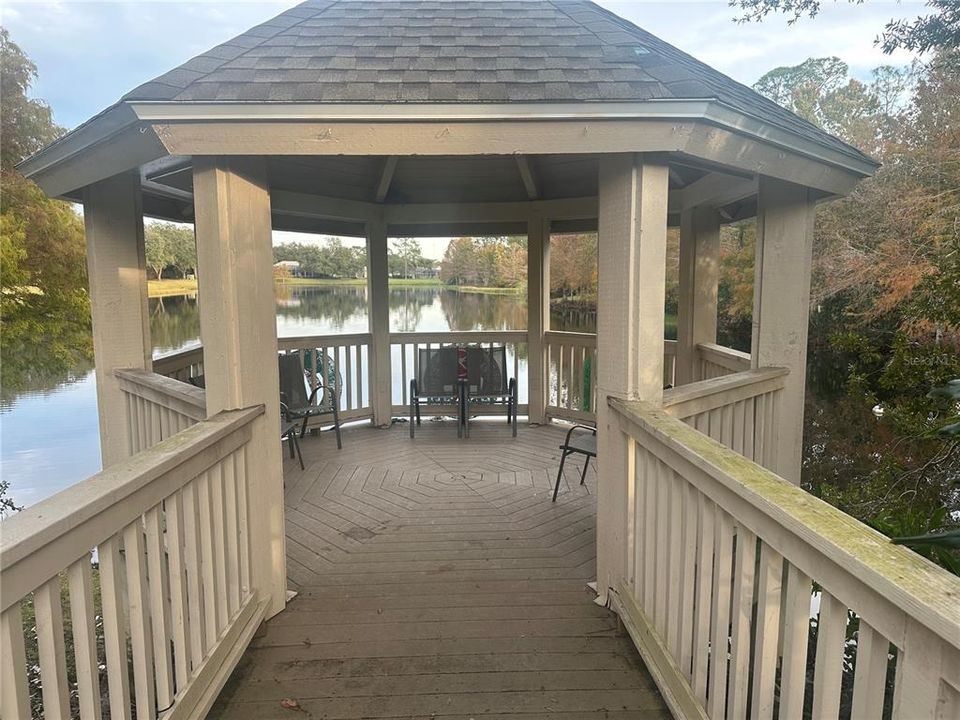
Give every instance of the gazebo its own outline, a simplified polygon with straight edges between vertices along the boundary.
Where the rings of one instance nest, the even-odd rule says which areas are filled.
[[[492,453],[429,486],[441,496],[496,456],[556,443],[555,418],[595,422],[598,432],[595,526],[595,602],[616,611],[674,717],[800,717],[806,700],[816,718],[840,712],[848,623],[858,622],[853,717],[881,717],[888,666],[895,664],[894,717],[959,717],[960,630],[956,579],[799,489],[811,253],[815,204],[844,195],[877,167],[869,157],[625,20],[588,1],[309,0],[139,87],[20,166],[46,193],[84,204],[104,472],[3,524],[3,717],[29,716],[21,606],[35,603],[43,706],[49,718],[70,714],[69,683],[76,683],[80,717],[97,718],[103,693],[115,717],[203,717],[261,625],[284,628],[292,536],[285,524],[284,473],[276,420],[279,411],[276,353],[327,348],[348,383],[340,406],[347,419],[368,419],[396,454],[376,460],[385,469],[415,450],[387,429],[406,399],[393,389],[412,369],[415,345],[476,342],[526,346],[528,427],[516,441],[493,432],[471,438]],[[525,233],[528,244],[528,320],[522,333],[391,334],[388,310],[387,238]],[[370,332],[338,337],[277,340],[270,232],[277,229],[367,237]],[[143,239],[143,216],[195,223],[203,349],[155,362],[151,359]],[[548,326],[550,234],[588,230],[599,233],[599,295],[597,336],[555,332]],[[752,347],[749,354],[717,346],[717,288],[721,224],[756,217],[757,231]],[[679,324],[676,343],[663,340],[666,246],[669,226],[680,228]],[[295,512],[332,451],[328,445],[302,475],[287,476],[287,513]],[[107,683],[100,683],[90,549],[96,547]],[[67,678],[59,578],[69,586],[76,675]],[[590,405],[573,407],[560,388],[586,382],[594,388]],[[526,511],[551,514],[549,492],[531,482]],[[548,596],[532,579],[497,585],[498,592]],[[368,503],[327,477],[348,512]],[[326,549],[296,540],[296,551],[321,557]],[[274,704],[244,711],[262,717],[285,711]],[[347,618],[351,593],[330,601]],[[436,572],[459,572],[456,552]],[[205,391],[181,381],[203,372]],[[470,492],[490,491],[480,471]],[[810,637],[811,592],[818,631]],[[363,442],[350,463],[366,464]],[[568,503],[589,501],[571,487]],[[486,653],[511,653],[506,640]],[[470,717],[488,705],[466,703]]]

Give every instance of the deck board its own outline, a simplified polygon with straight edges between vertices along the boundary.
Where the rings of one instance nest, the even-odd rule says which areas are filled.
[[[296,698],[306,715],[319,718],[508,718],[530,720],[541,717],[668,718],[669,713],[631,643],[610,611],[595,605],[587,584],[595,575],[595,472],[591,468],[584,486],[579,485],[580,462],[572,458],[556,504],[550,500],[563,431],[556,427],[522,428],[514,439],[504,423],[473,423],[470,439],[458,440],[453,423],[427,421],[412,442],[403,424],[386,431],[359,427],[345,432],[340,452],[329,434],[302,440],[306,469],[285,458],[288,580],[299,596],[260,630],[211,712],[213,718],[295,718],[298,714],[279,705],[284,698]]]

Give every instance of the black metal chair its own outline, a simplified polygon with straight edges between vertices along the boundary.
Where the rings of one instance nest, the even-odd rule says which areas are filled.
[[[597,458],[597,445],[596,428],[584,425],[574,425],[568,430],[563,444],[558,447],[563,451],[553,496],[553,502],[555,502],[558,494],[560,484],[563,474],[563,470],[566,458],[573,453],[585,455],[583,468],[581,474],[580,485],[584,484],[590,458]],[[589,431],[589,435],[583,433],[573,434],[577,429]]]
[[[415,438],[415,427],[421,424],[421,405],[456,405],[458,415],[458,438],[463,436],[463,419],[462,396],[457,363],[458,348],[453,345],[434,348],[423,348],[418,351],[415,378],[411,379],[409,403],[410,411],[410,437]]]
[[[509,376],[505,346],[491,347],[471,346],[466,348],[466,378],[463,384],[463,418],[464,434],[469,438],[469,418],[471,404],[490,405],[505,404],[507,409],[506,419],[512,430],[512,436],[517,437],[517,390],[516,379]]]
[[[305,469],[303,458],[298,439],[297,427],[296,423],[287,419],[286,414],[287,408],[285,404],[281,402],[280,433],[281,442],[287,439],[291,458],[297,457],[302,471]]]
[[[310,418],[326,415],[332,415],[338,450],[342,447],[338,402],[339,398],[335,382],[335,376],[325,355],[318,353],[318,381],[309,393],[299,353],[280,354],[279,364],[281,401],[286,408],[284,418],[288,421],[292,422],[302,419],[300,438],[304,437]],[[323,394],[317,399],[321,390]]]

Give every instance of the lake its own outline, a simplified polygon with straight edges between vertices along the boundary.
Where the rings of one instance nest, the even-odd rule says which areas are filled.
[[[95,381],[92,367],[75,367],[67,381],[38,379],[26,390],[6,396],[0,414],[0,477],[10,483],[10,495],[19,505],[31,505],[100,470],[99,438]],[[526,297],[522,295],[452,291],[438,287],[399,286],[390,288],[390,325],[393,332],[430,332],[526,329]],[[366,287],[360,286],[277,286],[276,298],[278,337],[368,332]],[[200,320],[196,297],[189,296],[150,298],[150,327],[155,357],[200,344]],[[595,314],[576,310],[551,311],[551,329],[595,333]],[[520,378],[521,402],[525,401],[525,364],[521,363]]]

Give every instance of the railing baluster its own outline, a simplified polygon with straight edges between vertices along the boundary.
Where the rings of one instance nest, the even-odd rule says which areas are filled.
[[[212,514],[208,516],[213,538],[213,547],[214,555],[213,559],[218,622],[217,629],[218,637],[227,625],[230,617],[228,600],[227,571],[227,559],[225,529],[224,484],[225,467],[222,463],[210,469],[207,473],[210,492],[210,498]]]
[[[754,589],[757,537],[751,532],[741,525],[736,528],[732,607],[729,698],[728,703],[728,718],[742,719],[746,717],[751,653],[750,640],[751,626],[754,598]]]
[[[819,718],[838,717],[840,712],[842,677],[848,615],[846,607],[829,593],[822,591],[820,597],[820,605],[817,626],[816,656],[814,678],[812,717]]]
[[[696,569],[696,588],[694,614],[692,666],[692,689],[696,697],[703,703],[706,699],[709,650],[714,548],[715,535],[714,530],[715,506],[706,496],[698,494],[698,514],[699,518],[697,542]]]
[[[668,485],[672,471],[658,459],[654,461],[656,488],[655,520],[656,526],[655,555],[655,588],[654,618],[657,629],[661,636],[665,636],[667,629],[667,613],[668,569],[667,564],[669,557],[668,523],[670,522],[670,489]]]
[[[130,683],[127,664],[127,629],[123,607],[125,600],[121,577],[120,533],[98,545],[98,556],[100,573],[105,652],[107,671],[110,716],[111,720],[123,719],[130,720],[131,712]]]
[[[878,720],[882,717],[884,693],[878,689],[885,687],[889,652],[889,641],[867,623],[864,619],[860,617],[857,644],[851,717],[860,720]]]
[[[163,519],[161,506],[157,505],[144,514],[145,521],[151,619],[157,700],[160,707],[167,707],[171,702],[174,694],[171,646],[169,599],[170,595],[163,534]]]
[[[787,570],[787,585],[784,599],[781,680],[780,717],[801,717],[802,713],[806,683],[807,655],[807,648],[810,625],[811,579],[790,563]]]
[[[44,716],[49,720],[67,720],[70,716],[70,709],[66,663],[66,655],[60,581],[59,574],[40,586],[34,593],[34,603]]]
[[[238,515],[238,531],[237,542],[239,550],[239,562],[241,595],[244,600],[248,597],[251,591],[251,562],[249,542],[248,485],[246,471],[246,448],[241,448],[235,455],[236,468]]]
[[[765,543],[760,543],[760,554],[754,650],[754,664],[751,706],[751,719],[756,720],[769,720],[773,714],[776,669],[779,638],[781,593],[783,560],[782,556]]]
[[[141,519],[138,518],[124,529],[123,534],[128,604],[130,615],[130,631],[137,717],[153,718],[155,712],[155,679],[154,675],[149,606],[149,593],[145,563],[145,551]]]
[[[232,618],[240,608],[241,598],[240,594],[239,553],[238,539],[239,535],[237,492],[237,471],[234,453],[222,461],[222,471],[226,549],[226,593],[228,617]]]
[[[95,618],[96,613],[94,604],[91,557],[87,554],[70,565],[67,572],[69,592],[70,610],[76,674],[79,713],[82,720],[99,720],[101,716],[101,701]]]
[[[733,521],[729,514],[718,507],[714,525],[715,536],[714,547],[713,592],[711,611],[712,636],[710,658],[710,671],[708,695],[708,707],[710,715],[714,718],[723,718],[727,694],[728,664],[728,636],[731,618],[730,613],[732,584],[732,573]]]
[[[171,604],[171,627],[174,649],[174,663],[176,687],[178,691],[185,686],[189,678],[191,657],[189,623],[189,600],[186,569],[183,494],[182,488],[165,501],[167,529],[167,547],[169,562],[169,580]]]
[[[190,655],[193,672],[195,672],[205,656],[207,647],[206,614],[204,607],[204,592],[202,576],[200,525],[198,516],[199,504],[198,491],[199,479],[194,479],[182,489],[184,540],[184,566],[187,582],[188,612],[190,639]]]
[[[691,668],[695,602],[698,523],[698,511],[700,492],[684,481],[681,485],[682,505],[682,551],[680,564],[679,595],[680,619],[677,644],[678,652],[675,656],[682,671],[689,681],[692,676]]]
[[[0,695],[0,709],[4,718],[30,718],[30,691],[28,683],[23,621],[21,603],[17,602],[0,614],[0,645],[4,649],[0,654],[0,685],[4,691]]]

